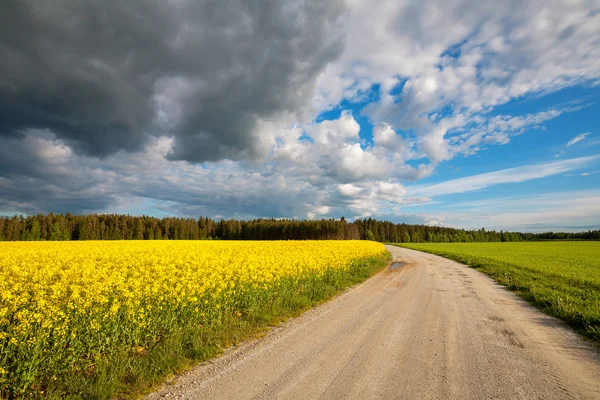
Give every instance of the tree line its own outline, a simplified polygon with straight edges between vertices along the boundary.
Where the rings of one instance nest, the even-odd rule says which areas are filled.
[[[0,217],[0,241],[77,240],[286,240],[335,240],[364,239],[385,242],[493,242],[547,240],[600,240],[600,230],[573,233],[549,232],[536,234],[478,229],[480,230],[468,230],[445,227],[397,223],[366,218],[348,222],[345,218],[313,220],[269,219],[240,220],[230,219],[215,220],[204,217],[197,219],[189,218],[137,216],[110,214],[92,214],[88,215],[54,214],[25,216]]]

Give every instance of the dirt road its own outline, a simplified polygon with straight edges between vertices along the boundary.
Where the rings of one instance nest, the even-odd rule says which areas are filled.
[[[600,399],[600,347],[584,341],[553,318],[543,315],[474,269],[436,256],[389,246],[395,260],[407,262],[405,266],[383,272],[337,298],[274,330],[263,339],[229,351],[225,355],[182,376],[148,398],[225,399],[349,399],[401,398],[410,399],[460,399],[475,398],[546,399],[573,398]]]

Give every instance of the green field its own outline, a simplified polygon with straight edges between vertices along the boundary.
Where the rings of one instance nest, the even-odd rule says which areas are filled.
[[[579,332],[588,338],[600,341],[600,242],[520,242],[518,243],[403,243],[397,245],[439,255],[471,266],[490,276],[539,308],[548,314],[561,318]]]

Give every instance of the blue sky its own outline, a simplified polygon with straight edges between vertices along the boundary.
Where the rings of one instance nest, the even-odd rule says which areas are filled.
[[[600,47],[600,13],[596,2],[532,1],[483,2],[472,0],[425,1],[382,0],[377,8],[366,0],[303,1],[289,0],[253,8],[225,0],[207,9],[204,2],[174,4],[150,1],[143,11],[125,1],[113,4],[86,3],[84,8],[66,2],[62,8],[43,10],[28,1],[12,17],[0,42],[0,169],[0,214],[61,212],[82,213],[97,212],[225,218],[285,217],[290,218],[382,218],[398,222],[523,231],[576,230],[600,228]],[[100,13],[111,16],[95,24],[64,24],[65,20],[84,21]]]
[[[571,170],[557,174],[549,172],[547,176],[515,182],[487,186],[481,189],[437,196],[435,203],[414,206],[414,212],[434,213],[443,212],[452,214],[465,213],[481,213],[498,214],[494,219],[496,224],[509,228],[511,223],[504,225],[502,220],[529,214],[534,216],[531,221],[520,226],[532,230],[559,229],[561,224],[544,217],[555,214],[558,221],[563,213],[570,215],[568,209],[577,207],[574,197],[597,199],[600,192],[600,161],[600,142],[597,129],[600,112],[600,92],[598,88],[576,87],[542,96],[514,100],[497,109],[494,114],[509,113],[514,116],[533,113],[583,99],[581,108],[561,115],[540,125],[525,130],[505,145],[487,147],[477,154],[456,158],[440,166],[433,175],[420,181],[419,185],[432,185],[466,177],[530,165],[538,166],[574,159],[590,158],[588,162],[576,163]],[[598,221],[591,213],[572,226],[576,229],[588,229],[597,227]],[[557,203],[547,207],[549,200],[560,198]],[[568,145],[573,138],[582,138],[574,144]],[[540,211],[545,215],[534,222]]]
[[[600,136],[597,131],[600,112],[600,90],[597,86],[577,85],[553,92],[519,97],[498,107],[486,114],[486,118],[505,115],[520,117],[552,110],[568,109],[562,114],[541,123],[531,125],[520,131],[505,144],[483,146],[476,153],[460,155],[439,164],[433,173],[414,182],[407,182],[405,186],[408,192],[432,188],[441,183],[449,185],[458,180],[466,180],[486,174],[498,174],[482,188],[467,189],[463,188],[449,189],[452,193],[441,193],[428,201],[405,206],[406,212],[398,216],[387,214],[386,218],[401,222],[417,215],[443,216],[439,220],[448,221],[457,226],[477,227],[479,221],[484,227],[490,218],[498,228],[509,229],[517,225],[523,230],[534,231],[556,229],[568,230],[597,229],[599,219],[592,213],[574,217],[578,223],[571,223],[569,209],[578,206],[573,197],[582,199],[591,204],[600,199]],[[343,112],[350,112],[360,126],[361,143],[365,149],[373,145],[373,123],[365,112],[365,107],[378,99],[377,93],[379,86],[375,85],[358,101],[344,101],[319,115],[315,121],[337,120]],[[500,176],[508,174],[510,169],[531,167],[543,170],[545,165],[559,164],[564,161],[576,160],[566,171],[557,173],[553,171],[539,172],[542,176],[500,183]],[[525,213],[531,215],[526,223],[519,223],[513,218],[522,218]],[[397,131],[397,135],[412,137],[411,131]],[[450,115],[442,111],[442,117]],[[592,206],[593,212],[597,212],[597,208]],[[472,221],[467,222],[470,213]]]

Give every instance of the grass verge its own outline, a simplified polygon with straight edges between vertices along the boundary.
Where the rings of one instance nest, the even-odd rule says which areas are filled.
[[[307,310],[331,298],[346,288],[362,282],[385,267],[391,258],[389,254],[355,261],[349,268],[340,270],[328,270],[324,275],[299,281],[292,278],[281,281],[278,290],[272,291],[267,295],[260,293],[246,297],[252,300],[243,304],[236,304],[236,310],[209,324],[197,326],[185,326],[172,331],[151,348],[122,352],[95,364],[93,369],[66,374],[51,379],[35,391],[44,397],[54,399],[134,399],[150,392],[170,376],[184,371],[201,362],[217,356],[230,346],[255,337],[270,327]],[[14,397],[9,394],[4,395],[8,398]]]
[[[592,277],[597,275],[598,269],[593,258],[587,259],[581,257],[576,246],[562,243],[552,250],[547,243],[537,245],[532,243],[496,244],[481,243],[457,244],[409,244],[403,243],[394,245],[435,254],[470,266],[486,274],[542,311],[562,320],[586,338],[600,342],[600,283]],[[557,251],[551,259],[546,258],[548,251]],[[576,259],[576,267],[570,267]]]

